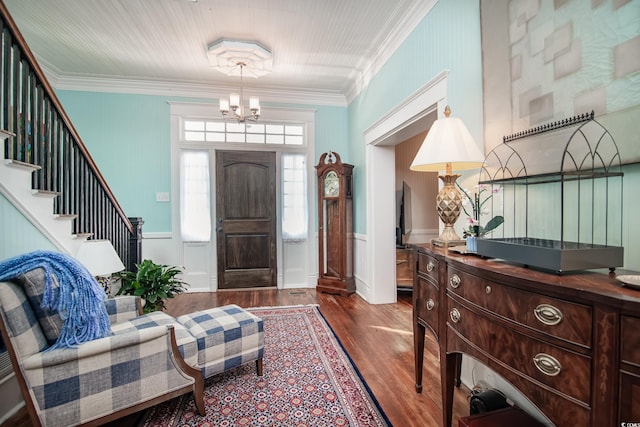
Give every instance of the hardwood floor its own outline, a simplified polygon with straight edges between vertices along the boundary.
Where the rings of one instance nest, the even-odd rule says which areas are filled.
[[[234,303],[242,307],[281,306],[303,304],[318,304],[322,313],[340,340],[394,426],[441,426],[441,411],[438,349],[433,337],[428,332],[426,338],[422,394],[416,393],[414,387],[414,364],[411,293],[399,292],[397,304],[370,305],[357,295],[344,297],[318,293],[313,289],[275,290],[261,290],[221,291],[214,293],[190,293],[180,295],[167,303],[167,312],[175,316],[216,306]],[[468,390],[463,386],[455,391],[453,426],[457,426],[459,417],[468,415]],[[5,422],[2,426],[31,426],[25,409]],[[134,426],[142,413],[112,422],[109,426]]]

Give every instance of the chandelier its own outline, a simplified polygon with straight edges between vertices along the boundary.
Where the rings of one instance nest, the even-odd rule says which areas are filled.
[[[226,98],[220,98],[219,103],[219,109],[222,115],[226,118],[231,113],[241,124],[247,120],[257,121],[260,116],[260,108],[259,99],[256,95],[250,97],[248,110],[244,104],[243,79],[243,69],[247,65],[243,62],[239,62],[236,64],[240,69],[240,94],[235,93],[231,93],[228,99]]]
[[[219,110],[224,118],[228,117],[235,118],[241,123],[247,120],[256,121],[260,118],[260,105],[258,96],[249,97],[249,106],[245,106],[243,82],[243,74],[256,78],[271,72],[273,63],[271,51],[256,41],[248,41],[224,39],[219,39],[207,46],[207,53],[211,67],[228,76],[240,76],[240,93],[231,93],[229,98],[219,98]]]

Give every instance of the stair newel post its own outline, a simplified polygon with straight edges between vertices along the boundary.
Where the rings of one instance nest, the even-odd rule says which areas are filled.
[[[144,223],[143,219],[139,217],[128,217],[133,227],[133,231],[130,235],[129,240],[129,254],[126,267],[128,271],[137,271],[135,264],[140,264],[142,261],[142,226]]]

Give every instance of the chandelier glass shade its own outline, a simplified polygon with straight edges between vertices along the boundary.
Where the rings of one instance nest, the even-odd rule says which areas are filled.
[[[247,65],[242,62],[238,62],[237,65],[240,69],[240,94],[236,93],[231,93],[229,98],[221,98],[219,101],[219,110],[225,118],[229,116],[234,117],[240,122],[244,122],[247,120],[257,121],[260,116],[260,107],[259,98],[256,96],[250,96],[248,109],[244,104],[243,77],[243,68]]]

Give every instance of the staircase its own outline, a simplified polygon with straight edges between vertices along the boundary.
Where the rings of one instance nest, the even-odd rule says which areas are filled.
[[[54,204],[52,200],[60,194],[58,192],[33,190],[31,185],[33,173],[42,168],[32,164],[4,158],[4,142],[0,148],[1,159],[5,159],[0,165],[0,192],[44,235],[60,250],[72,254],[76,254],[82,242],[92,235],[88,233],[80,234],[74,234],[72,224],[78,215],[53,215]],[[5,131],[0,131],[0,137],[4,140],[13,136]]]
[[[107,239],[111,242],[128,270],[135,270],[135,264],[141,261],[141,218],[127,218],[71,122],[4,4],[0,0],[0,14],[2,18],[0,29],[0,146],[0,192],[61,251],[75,255],[83,241],[90,239]]]

